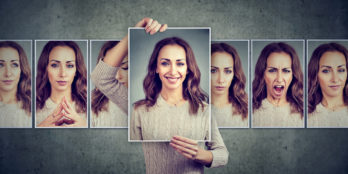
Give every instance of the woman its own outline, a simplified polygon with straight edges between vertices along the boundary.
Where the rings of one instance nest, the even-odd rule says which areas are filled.
[[[117,105],[112,102],[96,87],[92,92],[91,106],[92,108],[92,127],[127,127],[128,121],[127,112],[122,111]],[[116,74],[116,77],[113,77],[113,81],[115,78],[118,82],[128,88],[128,59],[129,58],[125,57],[122,62],[119,69]],[[99,53],[98,58],[98,63],[103,58],[110,49],[117,45],[119,41],[107,41],[102,47]]]
[[[31,110],[31,73],[27,57],[24,50],[20,45],[15,42],[11,41],[2,41],[0,44],[0,111],[1,109],[0,118],[0,127],[13,127],[17,128],[24,127],[32,127]]]
[[[87,127],[86,117],[87,101],[86,82],[86,68],[84,62],[83,56],[79,47],[74,41],[49,41],[44,47],[39,58],[37,67],[36,88],[36,107],[37,111],[36,116],[36,123],[38,127]]]
[[[253,82],[253,127],[304,127],[303,116],[303,76],[300,61],[294,49],[289,45],[280,41],[279,43],[273,43],[269,44],[262,50],[255,67],[255,76]]]
[[[172,139],[171,143],[143,143],[143,148],[146,166],[146,173],[187,173],[192,172],[199,173],[203,173],[204,167],[202,166],[215,167],[225,165],[228,159],[228,153],[218,130],[215,121],[212,125],[212,141],[205,144],[208,146],[209,152],[198,146],[197,142],[183,137],[175,136]],[[114,77],[124,57],[127,57],[128,45],[128,36],[126,36],[113,48],[109,51],[103,60],[99,62],[92,74],[92,79],[99,89],[114,102],[118,102],[118,106],[127,106],[127,88],[126,88],[115,80],[110,81],[111,77]],[[154,34],[158,31],[162,32],[166,30],[167,25],[162,25],[150,18],[145,18],[137,23],[135,27],[145,27],[145,31],[150,34]],[[110,76],[109,78],[105,78],[105,76]]]
[[[241,62],[238,54],[235,48],[225,43],[216,43],[211,45],[211,79],[212,109],[212,114],[216,120],[219,127],[248,127],[248,100],[247,95],[245,91],[245,87],[246,79],[243,71]]]
[[[309,82],[308,93],[308,111],[309,115],[308,120],[308,127],[348,127],[348,87],[347,83],[348,53],[347,49],[342,45],[335,43],[329,43],[327,44],[323,44],[316,48],[313,53],[308,66],[308,78]]]

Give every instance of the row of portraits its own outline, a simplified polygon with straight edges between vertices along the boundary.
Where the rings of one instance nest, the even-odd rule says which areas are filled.
[[[145,115],[148,110],[141,107],[127,111],[151,96],[159,80],[161,88],[173,88],[182,82],[185,88],[189,88],[187,84],[196,83],[197,90],[187,92],[191,93],[199,91],[206,96],[204,101],[212,106],[205,112],[215,120],[220,128],[261,128],[348,127],[347,47],[348,40],[307,40],[307,46],[304,40],[231,40],[210,41],[210,30],[173,30],[153,36],[146,35],[142,30],[130,30],[129,41],[129,58],[125,58],[121,65],[113,75],[101,80],[107,87],[116,83],[124,88],[129,98],[124,100],[126,107],[119,100],[115,101],[108,98],[103,89],[96,88],[88,74],[93,72],[108,50],[118,44],[118,40],[90,40],[88,46],[88,40],[55,41],[35,40],[35,59],[31,59],[32,51],[32,40],[0,41],[0,111],[0,127],[32,127],[32,114],[35,118],[34,127],[64,127],[121,128],[138,124],[137,117],[143,117],[141,121],[145,123]],[[185,47],[186,58],[182,64],[179,59],[174,63],[169,60],[172,53],[158,60],[160,50],[154,55],[157,45],[166,38],[184,40],[189,46]],[[173,120],[151,123],[165,126],[173,123],[182,110],[175,104],[168,108],[160,105],[166,95],[156,93],[156,108],[168,111],[168,115],[172,115]],[[151,61],[162,68],[151,72]],[[176,58],[181,58],[178,50],[174,50]],[[33,93],[31,85],[34,81],[36,85]],[[184,70],[182,67],[186,62],[188,67]],[[151,112],[151,116],[155,117],[157,113]],[[103,73],[106,67],[102,67],[100,71]],[[112,87],[105,90],[113,91]],[[195,55],[189,59],[190,54]]]

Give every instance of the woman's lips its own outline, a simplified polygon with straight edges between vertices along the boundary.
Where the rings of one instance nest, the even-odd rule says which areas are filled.
[[[170,84],[174,84],[181,78],[179,77],[165,77],[168,81]]]
[[[284,86],[282,85],[275,85],[274,87],[273,85],[274,93],[275,95],[279,97],[282,96],[284,90]]]
[[[6,85],[11,85],[13,82],[13,80],[3,80],[2,82]]]
[[[329,87],[333,90],[339,90],[340,89],[340,85],[330,85]]]
[[[222,91],[226,88],[223,86],[215,86],[215,89],[218,91]]]
[[[67,83],[67,81],[57,81],[57,83],[61,86],[65,86]]]

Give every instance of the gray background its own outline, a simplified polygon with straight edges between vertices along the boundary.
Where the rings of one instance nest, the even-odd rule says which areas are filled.
[[[165,32],[152,35],[147,34],[143,29],[130,29],[129,45],[130,47],[130,108],[132,108],[132,104],[137,101],[146,97],[143,90],[143,81],[146,75],[147,71],[147,67],[152,53],[157,42],[165,38],[172,37],[178,37],[184,40],[189,44],[193,51],[195,56],[196,61],[201,73],[201,77],[200,86],[208,95],[209,93],[209,60],[210,56],[209,55],[210,42],[209,29],[172,29],[168,28]]]
[[[3,0],[0,9],[1,20],[0,25],[0,39],[44,39],[48,38],[65,39],[99,39],[122,38],[127,34],[127,28],[134,25],[145,16],[153,17],[170,26],[185,27],[195,27],[205,26],[212,27],[212,39],[335,39],[348,38],[348,2],[344,0],[320,0],[316,1],[302,0],[267,0],[262,1],[258,0],[243,1],[237,0],[227,0],[211,1],[207,0],[149,1],[96,1],[88,0],[72,1],[68,0],[60,1],[49,0],[45,1],[33,0],[34,1]],[[145,173],[145,168],[141,143],[127,143],[127,129],[0,129],[0,173]],[[334,173],[341,174],[348,173],[348,129],[221,129],[221,134],[230,153],[228,164],[224,168],[206,169],[206,173],[286,173]]]

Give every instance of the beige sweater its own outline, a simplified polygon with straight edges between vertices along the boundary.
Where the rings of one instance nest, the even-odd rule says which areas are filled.
[[[248,118],[244,119],[242,119],[242,115],[238,114],[233,115],[233,108],[232,104],[229,104],[221,108],[215,107],[216,106],[212,105],[212,117],[213,117],[216,119],[217,125],[219,128],[248,128],[249,126],[249,122]]]
[[[270,103],[267,99],[264,99],[259,109],[255,110],[252,116],[252,127],[261,128],[304,128],[304,119],[302,118],[300,113],[291,113],[291,111],[290,104],[283,106],[275,106]]]
[[[332,111],[326,108],[325,108],[321,103],[316,106],[316,110],[312,113],[308,114],[308,120],[307,127],[315,128],[319,127],[336,128],[344,128],[342,127],[348,128],[348,107],[345,107],[341,109],[334,111]]]
[[[98,115],[91,111],[91,127],[98,128],[107,128],[124,127],[122,128],[128,127],[128,118],[127,114],[122,111],[117,105],[110,101],[106,104],[108,105],[108,110],[99,112]]]
[[[49,98],[48,98],[45,103],[44,107],[40,110],[37,110],[36,112],[36,116],[35,118],[36,122],[36,126],[38,125],[44,120],[51,114],[52,114],[55,109],[59,105],[55,103]],[[86,118],[86,113],[78,113],[79,116]],[[73,101],[72,106],[75,110],[76,112],[75,101],[74,103]],[[87,122],[87,119],[86,120]]]
[[[21,107],[21,103],[19,102],[16,104],[6,104],[2,102],[0,102],[0,127],[3,128],[31,128],[32,126],[32,119],[31,115],[28,115]]]
[[[131,124],[130,135],[131,140],[170,140],[174,135],[178,135],[197,140],[209,140],[209,125],[210,121],[209,116],[209,109],[207,105],[203,111],[200,109],[197,115],[188,115],[189,107],[188,102],[178,107],[170,106],[161,96],[157,99],[157,103],[147,111],[145,107],[140,107],[133,111]],[[143,148],[146,166],[146,173],[151,174],[174,173],[204,173],[204,166],[197,162],[188,159],[178,153],[170,146],[168,142],[143,142]],[[214,118],[211,127],[211,141],[204,144],[203,142],[199,143],[199,147],[208,149],[213,155],[213,161],[210,167],[217,167],[225,165],[228,160],[228,152],[216,124]]]

